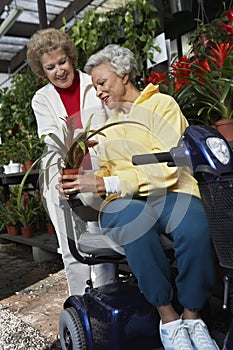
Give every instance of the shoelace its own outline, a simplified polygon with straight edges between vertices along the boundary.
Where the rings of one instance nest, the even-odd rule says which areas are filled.
[[[171,335],[171,340],[174,345],[178,345],[178,348],[181,350],[188,350],[192,349],[192,346],[190,340],[189,342],[188,332],[186,332],[186,328],[185,325],[181,324],[180,326],[175,329],[174,330]]]
[[[192,326],[190,327],[189,325],[189,332],[191,337],[194,336],[200,346],[205,346],[205,347],[209,346],[212,349],[214,349],[214,346],[207,329],[202,323],[198,322]]]

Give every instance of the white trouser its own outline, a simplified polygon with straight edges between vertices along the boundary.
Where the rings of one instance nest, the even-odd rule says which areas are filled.
[[[79,234],[77,228],[77,224],[74,220],[72,215],[72,211],[69,207],[67,203],[63,206],[59,206],[51,202],[48,206],[50,210],[50,214],[52,210],[51,218],[54,224],[58,239],[59,245],[61,251],[67,278],[69,290],[69,295],[80,295],[84,294],[85,289],[87,286],[86,282],[91,276],[91,268],[87,265],[81,263],[76,260],[72,255],[69,248],[67,238],[70,232],[76,227],[76,238]],[[113,282],[115,278],[115,266],[112,264],[105,263],[107,264],[99,264],[93,267],[95,279],[94,286],[98,286],[107,284]],[[92,224],[89,228],[93,234],[96,226]]]

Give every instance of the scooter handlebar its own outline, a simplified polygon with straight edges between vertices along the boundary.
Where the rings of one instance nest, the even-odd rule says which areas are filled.
[[[174,162],[174,161],[170,153],[171,152],[162,152],[158,153],[146,154],[136,155],[132,157],[132,161],[134,165],[139,165],[156,163],[167,162]]]

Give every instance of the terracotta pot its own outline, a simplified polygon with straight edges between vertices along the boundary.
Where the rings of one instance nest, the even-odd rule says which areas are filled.
[[[72,169],[68,168],[64,168],[63,170],[62,168],[62,174],[67,174],[65,175],[70,174],[77,174],[79,170],[79,168],[70,168]]]
[[[6,226],[7,232],[10,236],[17,236],[19,232],[19,227],[16,225],[8,225]]]
[[[74,174],[78,174],[79,168],[75,168],[67,169],[69,168],[66,168],[62,169],[62,174],[65,175]]]
[[[227,141],[233,141],[233,119],[223,119],[216,122],[215,123],[216,128],[218,132],[220,132]]]
[[[25,171],[29,170],[29,169],[33,163],[32,161],[25,161],[24,164],[24,169]]]
[[[46,225],[46,229],[49,234],[55,234],[56,233],[53,223],[49,222],[48,222],[44,225]]]
[[[22,236],[25,238],[31,238],[34,232],[34,226],[29,226],[27,227],[21,227]]]

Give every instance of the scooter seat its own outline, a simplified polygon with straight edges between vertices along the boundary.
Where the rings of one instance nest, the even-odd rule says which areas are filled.
[[[124,250],[124,248],[113,241],[107,236],[106,235],[98,234],[94,233],[92,234],[88,232],[83,232],[80,236],[78,242],[79,250],[83,253],[90,254],[96,257],[105,256],[110,256],[108,257],[119,255],[123,256],[125,255]],[[160,237],[162,245],[165,251],[166,250],[172,250],[173,248],[173,241],[165,236],[166,235],[161,235]]]
[[[113,241],[107,236],[106,236],[102,234],[98,234],[94,233],[92,234],[88,232],[83,232],[80,236],[78,242],[79,250],[83,253],[94,255],[96,257],[105,256],[109,256],[109,257],[118,255],[122,256],[126,255],[124,253],[124,248]]]

